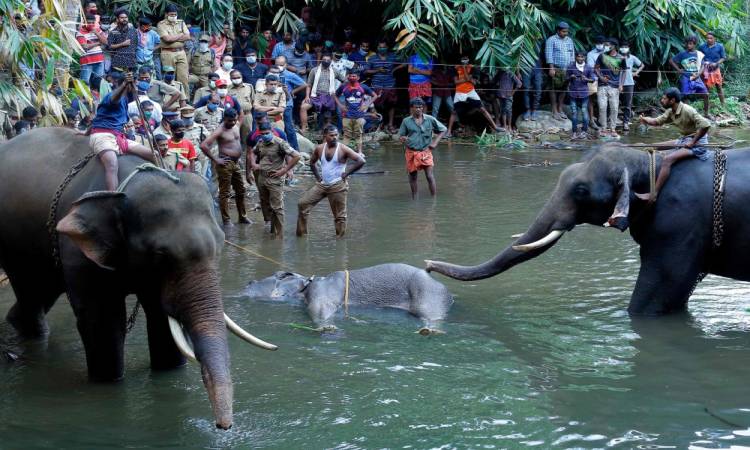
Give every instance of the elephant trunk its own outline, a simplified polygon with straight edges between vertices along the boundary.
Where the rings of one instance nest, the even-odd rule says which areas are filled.
[[[570,230],[575,226],[575,222],[570,213],[561,218],[552,211],[560,209],[554,200],[557,196],[553,195],[528,231],[522,235],[511,245],[491,259],[481,264],[473,266],[464,266],[438,261],[426,260],[426,270],[437,272],[452,278],[463,281],[478,280],[492,277],[505,271],[518,264],[538,256],[554,245],[564,232]]]
[[[192,267],[189,272],[174,277],[167,287],[169,303],[174,314],[183,329],[177,331],[173,329],[172,333],[180,350],[189,357],[193,356],[200,363],[202,376],[215,416],[217,428],[228,429],[232,426],[232,412],[233,390],[230,372],[230,361],[218,273],[213,265],[199,268]],[[189,337],[191,344],[185,345],[184,334]],[[183,336],[179,336],[179,331],[183,331]]]

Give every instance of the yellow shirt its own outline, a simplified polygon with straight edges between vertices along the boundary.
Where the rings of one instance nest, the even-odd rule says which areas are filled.
[[[678,105],[676,113],[672,108],[667,109],[663,114],[654,119],[656,125],[663,125],[669,123],[674,124],[679,130],[682,135],[690,135],[695,133],[699,130],[711,126],[710,122],[698,112],[696,109],[689,105],[682,102]]]
[[[173,23],[165,19],[159,22],[157,26],[157,31],[161,39],[160,48],[169,48],[180,49],[184,48],[184,42],[176,42],[168,43],[164,41],[164,36],[175,36],[188,33],[187,25],[181,19]]]

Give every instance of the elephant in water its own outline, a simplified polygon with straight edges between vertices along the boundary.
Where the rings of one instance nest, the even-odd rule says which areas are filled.
[[[404,264],[389,263],[356,270],[349,271],[348,298],[346,298],[347,286],[346,271],[338,271],[323,277],[314,276],[310,277],[288,272],[277,272],[273,275],[258,281],[251,281],[242,293],[250,298],[277,301],[301,301],[305,303],[309,314],[314,322],[322,329],[332,327],[334,314],[351,306],[370,306],[405,310],[423,320],[425,325],[419,332],[425,335],[435,331],[435,327],[445,318],[453,302],[453,298],[444,285],[432,278],[422,269]]]
[[[529,229],[513,243],[489,261],[476,266],[460,266],[428,259],[426,269],[460,280],[476,280],[495,276],[516,265],[540,255],[556,243],[563,234],[579,224],[608,225],[623,231],[630,226],[631,237],[640,245],[641,267],[628,309],[633,315],[656,315],[685,310],[689,296],[700,273],[710,273],[750,282],[750,235],[747,231],[750,223],[750,186],[746,174],[750,172],[750,149],[739,149],[726,152],[727,166],[723,203],[723,241],[718,248],[713,248],[714,215],[713,210],[714,180],[714,153],[706,162],[695,159],[685,160],[674,166],[670,177],[653,205],[637,199],[633,193],[650,192],[649,155],[645,152],[612,144],[590,152],[583,160],[568,167],[561,174],[555,190]],[[661,157],[657,156],[655,173],[660,173]]]
[[[240,328],[224,314],[217,265],[225,236],[217,223],[212,199],[204,181],[195,174],[148,170],[141,158],[126,155],[119,158],[120,189],[116,192],[105,191],[103,165],[96,160],[89,160],[57,197],[56,192],[71,168],[90,152],[88,138],[63,128],[40,128],[17,137],[0,146],[0,209],[4,213],[0,225],[0,264],[7,273],[16,299],[6,318],[23,337],[44,337],[48,332],[45,316],[61,294],[66,292],[76,317],[76,324],[85,350],[89,376],[92,380],[107,381],[122,379],[124,372],[124,343],[126,332],[126,296],[134,293],[145,311],[151,366],[155,369],[167,369],[183,365],[187,356],[198,361],[219,428],[231,428],[233,391],[225,325],[246,340],[270,349],[275,347],[257,339]],[[59,197],[57,212],[51,207]]]

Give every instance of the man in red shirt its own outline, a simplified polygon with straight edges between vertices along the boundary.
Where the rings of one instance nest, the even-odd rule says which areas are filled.
[[[92,73],[100,79],[104,77],[104,57],[102,45],[107,43],[107,36],[101,29],[99,23],[94,15],[86,15],[86,22],[80,26],[76,34],[76,39],[85,52],[79,57],[80,71],[79,76],[82,81],[89,86]]]
[[[184,139],[186,126],[182,120],[175,120],[170,123],[170,128],[172,131],[172,136],[168,143],[169,151],[174,151],[178,152],[180,157],[176,165],[176,171],[194,171],[194,162],[197,157],[197,154],[194,146],[190,140]],[[185,160],[189,161],[186,166]]]

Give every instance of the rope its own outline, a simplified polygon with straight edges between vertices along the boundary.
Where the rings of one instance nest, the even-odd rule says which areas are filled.
[[[294,272],[293,268],[281,262],[274,259],[261,254],[248,248],[241,246],[230,241],[225,239],[224,242],[228,245],[249,254],[254,256],[268,261],[292,272]]]
[[[348,269],[344,271],[345,273],[345,283],[344,300],[345,316],[347,317],[349,316],[348,311],[349,288],[350,282],[350,274]]]
[[[656,161],[657,149],[650,149],[646,151],[648,151],[649,155],[649,184],[650,198],[653,199],[655,194],[656,178]]]

